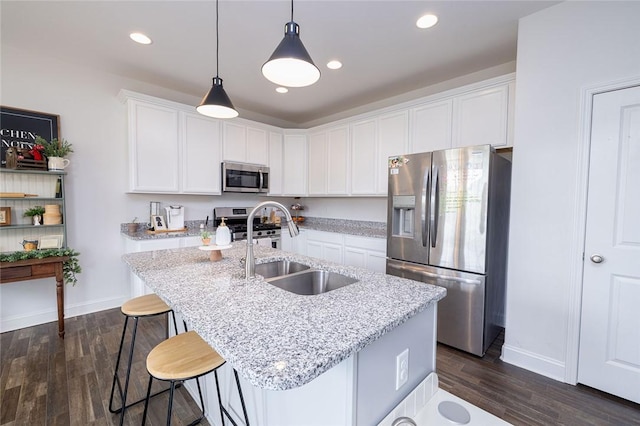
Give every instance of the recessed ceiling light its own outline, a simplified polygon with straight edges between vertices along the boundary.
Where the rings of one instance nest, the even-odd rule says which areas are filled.
[[[135,32],[137,33],[132,33],[130,34],[130,38],[134,41],[141,44],[148,45],[152,43],[152,41],[149,37],[144,34]]]
[[[342,67],[342,63],[340,61],[336,60],[333,60],[329,62],[328,61],[327,66],[328,68],[334,70],[340,69]]]
[[[289,90],[285,87],[278,87],[274,90],[276,90],[276,92],[281,93],[287,93],[288,91]]]
[[[431,14],[426,14],[421,17],[417,20],[416,25],[418,28],[425,29],[430,28],[437,24],[438,20],[438,16]]]

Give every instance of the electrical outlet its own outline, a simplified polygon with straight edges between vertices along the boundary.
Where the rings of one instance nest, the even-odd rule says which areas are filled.
[[[409,366],[409,350],[408,348],[396,356],[396,390],[400,389],[408,380]]]

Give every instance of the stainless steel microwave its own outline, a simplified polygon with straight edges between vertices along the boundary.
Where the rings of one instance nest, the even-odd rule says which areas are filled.
[[[221,172],[222,174],[222,188],[223,192],[265,193],[269,192],[269,167],[264,165],[232,162],[222,162]]]

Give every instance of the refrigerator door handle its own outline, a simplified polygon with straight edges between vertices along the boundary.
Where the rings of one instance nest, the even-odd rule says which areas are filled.
[[[430,181],[430,170],[425,168],[425,172],[423,178],[423,182],[421,196],[421,244],[423,247],[427,247],[428,241],[428,231],[426,214],[427,214],[429,203],[427,198]]]
[[[478,285],[482,284],[482,281],[473,279],[470,279],[452,276],[445,276],[425,271],[419,271],[418,273],[425,276],[432,278],[445,279],[443,280],[450,281],[461,282],[461,283],[473,285]]]
[[[431,185],[430,204],[430,225],[431,247],[436,247],[437,237],[437,214],[439,207],[439,196],[438,192],[439,184],[438,168],[434,167]]]
[[[396,265],[387,261],[387,268],[399,271],[407,270],[418,275],[424,276],[430,278],[434,278],[443,280],[447,281],[451,281],[458,282],[471,285],[481,285],[483,281],[479,280],[447,275],[440,275],[436,273],[426,271],[420,268],[416,268],[404,266]]]

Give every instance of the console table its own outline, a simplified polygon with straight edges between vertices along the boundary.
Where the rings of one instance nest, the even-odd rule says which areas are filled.
[[[67,256],[54,256],[41,259],[29,259],[12,262],[0,262],[0,283],[2,284],[20,281],[54,277],[56,281],[57,306],[58,316],[58,333],[59,337],[64,338],[64,291],[63,268],[63,263],[70,258]]]

